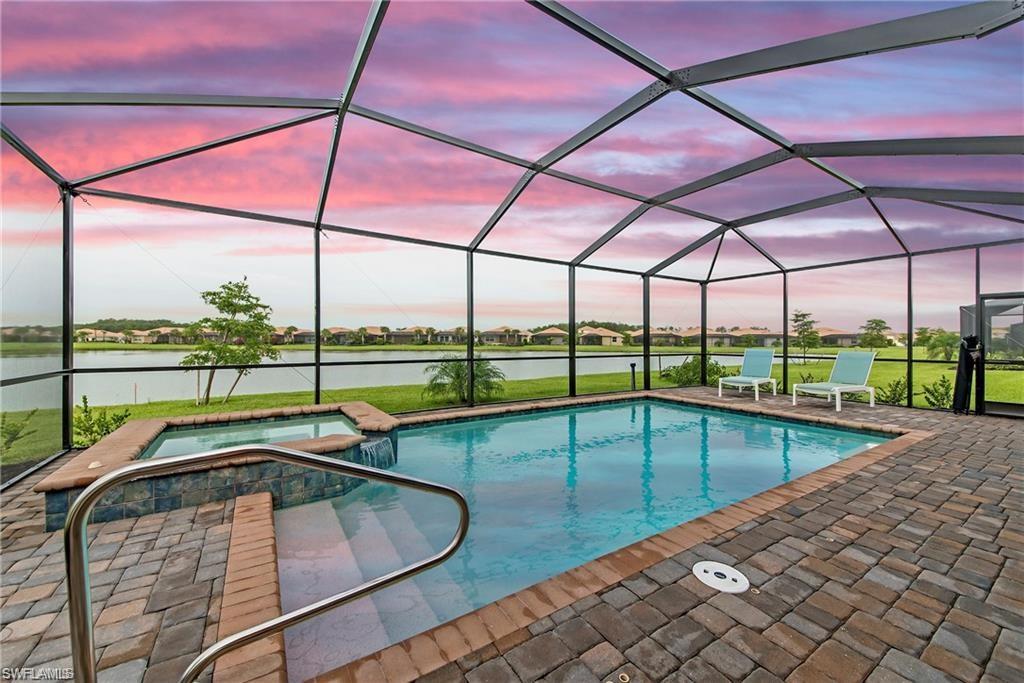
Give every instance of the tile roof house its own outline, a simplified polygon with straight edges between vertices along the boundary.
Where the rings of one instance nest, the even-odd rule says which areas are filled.
[[[456,344],[465,343],[468,338],[464,327],[451,328],[453,329],[440,330],[434,334],[434,339],[437,343],[446,344]]]
[[[531,333],[526,330],[522,330],[508,326],[500,326],[495,328],[484,331],[480,333],[480,341],[484,344],[507,345],[517,345],[529,342],[532,337]]]
[[[430,328],[422,326],[411,326],[409,327],[396,329],[390,332],[390,339],[393,344],[411,344],[431,341]]]
[[[591,327],[585,326],[578,329],[579,343],[582,345],[594,345],[598,346],[623,345],[623,334],[601,327]]]
[[[558,345],[563,345],[568,343],[569,336],[568,332],[557,327],[550,327],[532,334],[533,343],[537,344]]]
[[[663,329],[654,328],[650,330],[651,346],[665,346],[682,345],[684,342],[684,336],[679,332]],[[631,343],[635,345],[640,345],[644,343],[644,331],[642,328],[629,332]]]

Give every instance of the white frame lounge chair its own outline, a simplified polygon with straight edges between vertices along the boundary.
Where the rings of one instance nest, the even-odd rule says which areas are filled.
[[[841,394],[846,393],[869,393],[869,406],[875,407],[875,388],[866,385],[876,354],[875,352],[855,351],[840,351],[837,355],[828,382],[793,384],[792,405],[797,405],[797,394],[825,395],[829,401],[834,397],[837,412],[841,411]]]
[[[745,349],[744,358],[739,376],[720,377],[718,385],[718,396],[721,397],[723,385],[737,387],[741,392],[744,387],[753,387],[755,400],[759,401],[759,385],[770,382],[773,396],[777,394],[777,381],[770,376],[774,359],[775,349]]]

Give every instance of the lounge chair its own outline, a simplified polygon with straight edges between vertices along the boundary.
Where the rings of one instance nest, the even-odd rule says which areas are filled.
[[[854,351],[839,351],[827,382],[793,384],[792,405],[797,405],[797,394],[825,395],[830,402],[834,396],[837,412],[841,410],[841,394],[846,393],[868,393],[870,406],[875,407],[875,388],[866,385],[876,354],[872,352]]]
[[[718,387],[718,396],[722,397],[722,385],[736,387],[741,390],[746,387],[753,387],[754,391],[755,401],[759,400],[759,385],[770,382],[773,396],[777,393],[777,381],[770,376],[775,352],[775,349],[745,349],[743,362],[739,376],[720,377]]]

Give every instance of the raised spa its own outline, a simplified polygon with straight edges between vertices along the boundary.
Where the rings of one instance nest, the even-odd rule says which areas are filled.
[[[648,400],[642,400],[528,413],[401,429],[397,437],[402,454],[393,471],[450,485],[465,493],[471,509],[470,533],[461,549],[442,566],[286,631],[289,679],[305,680],[447,621],[607,553],[836,462],[889,440],[892,436]],[[444,547],[456,527],[457,513],[448,500],[372,482],[340,497],[278,510],[275,514],[283,610],[292,610],[428,556]]]
[[[164,457],[194,453],[232,446],[256,443],[282,443],[317,438],[334,435],[351,435],[360,433],[354,424],[343,415],[336,413],[296,418],[283,418],[271,421],[257,421],[223,425],[211,425],[196,427],[172,427],[164,430],[141,454],[139,458]]]

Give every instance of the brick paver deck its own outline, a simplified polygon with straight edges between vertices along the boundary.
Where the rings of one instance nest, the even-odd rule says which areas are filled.
[[[1016,681],[1024,665],[1024,421],[967,417],[881,406],[873,410],[849,401],[840,416],[845,419],[931,431],[934,436],[629,577],[598,594],[585,597],[423,676],[434,681],[620,680],[731,681]],[[91,527],[92,576],[100,664],[105,681],[169,682],[217,633],[233,509],[230,501]],[[5,493],[0,522],[3,573],[0,614],[4,666],[65,667],[70,665],[60,532],[42,533],[42,497],[29,491],[44,475],[38,474]],[[757,589],[737,596],[713,593],[689,575],[689,567],[702,558],[739,565]],[[407,680],[419,673],[405,662],[361,666],[357,680]],[[822,401],[803,399],[793,415],[834,418],[834,410]],[[789,410],[788,399],[768,397],[761,404]],[[750,395],[722,399],[725,404],[751,404]],[[689,389],[685,393],[713,398],[712,390]]]
[[[601,593],[578,601],[531,625],[423,677],[432,681],[619,681],[622,673],[632,681],[873,681],[1019,681],[1024,669],[1024,422],[844,403],[843,418],[933,431],[935,436],[626,579]],[[705,558],[741,567],[756,589],[739,595],[718,594],[689,575],[691,566]],[[831,416],[835,411],[823,401],[803,399],[793,414]],[[787,407],[788,398],[762,397],[766,406]],[[722,399],[727,404],[750,403],[750,394]],[[385,674],[367,667],[360,679]],[[684,391],[712,397],[712,390],[692,389]]]

